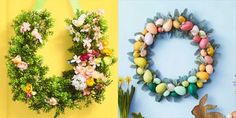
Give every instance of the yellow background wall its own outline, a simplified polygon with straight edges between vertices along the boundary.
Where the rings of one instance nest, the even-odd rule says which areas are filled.
[[[21,10],[31,10],[35,4],[35,0],[0,0],[0,118],[52,118],[55,112],[37,114],[37,113],[28,109],[26,104],[21,103],[12,101],[11,97],[12,97],[10,88],[8,85],[8,79],[6,70],[5,61],[6,61],[4,57],[7,53],[8,47],[8,42],[10,38],[14,34],[11,26],[12,20],[15,16],[19,14]],[[48,76],[55,75],[60,75],[62,71],[67,69],[70,67],[67,63],[66,60],[71,58],[72,54],[66,51],[72,45],[71,38],[69,37],[69,33],[65,28],[66,25],[64,21],[67,18],[72,18],[73,16],[72,8],[71,8],[69,0],[46,0],[44,7],[51,12],[53,17],[55,20],[54,35],[50,37],[48,42],[38,53],[44,57],[44,64],[48,65],[50,69]],[[94,103],[89,107],[82,110],[66,110],[64,115],[61,115],[60,118],[118,118],[117,111],[117,75],[117,64],[112,67],[112,75],[113,83],[107,88],[105,101],[101,104]],[[108,22],[109,29],[108,31],[110,46],[115,49],[115,53],[117,58],[118,38],[118,23],[117,19],[118,15],[117,0],[80,0],[79,3],[81,9],[86,10],[90,10],[105,9],[105,17]]]

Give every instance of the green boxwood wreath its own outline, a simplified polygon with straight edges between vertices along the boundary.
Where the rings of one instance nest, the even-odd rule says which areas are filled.
[[[109,79],[110,73],[109,68],[115,61],[112,49],[108,48],[107,36],[105,34],[108,29],[101,10],[90,12],[78,10],[74,18],[65,20],[68,25],[68,29],[73,40],[73,44],[69,51],[74,54],[74,57],[67,62],[72,65],[73,69],[63,72],[63,76],[57,76],[45,77],[48,71],[48,67],[42,65],[43,61],[42,57],[37,54],[37,50],[45,44],[48,38],[53,32],[50,30],[53,26],[53,19],[48,11],[44,10],[45,11],[24,11],[14,19],[13,24],[15,35],[9,42],[9,53],[7,57],[7,62],[8,74],[10,78],[10,82],[9,83],[11,87],[14,101],[20,101],[28,104],[30,109],[40,112],[47,112],[55,108],[56,110],[55,117],[59,116],[62,112],[63,114],[66,107],[71,109],[78,108],[80,109],[88,106],[94,101],[100,104],[104,99],[105,88],[113,81]]]
[[[165,16],[158,12],[154,19],[148,19],[143,32],[135,33],[135,39],[128,39],[134,46],[133,51],[128,53],[129,59],[133,64],[131,67],[136,69],[136,74],[132,77],[138,79],[138,84],[143,84],[142,89],[145,90],[150,90],[150,95],[155,97],[158,102],[165,98],[169,101],[173,99],[177,100],[181,98],[181,96],[186,96],[191,95],[197,99],[198,97],[197,90],[203,87],[203,84],[210,82],[210,76],[214,70],[214,66],[216,63],[215,59],[217,54],[216,51],[219,46],[214,40],[210,35],[214,30],[209,28],[205,20],[201,21],[197,20],[192,13],[187,13],[187,8],[181,13],[176,9],[173,15],[169,13],[167,16]],[[191,44],[200,48],[195,52],[197,68],[190,71],[187,75],[181,76],[177,79],[166,78],[161,76],[160,72],[157,70],[152,70],[151,66],[155,64],[151,58],[151,56],[155,53],[150,50],[152,47],[154,42],[159,40],[166,35],[169,38],[173,37],[177,37],[184,38],[192,40]]]

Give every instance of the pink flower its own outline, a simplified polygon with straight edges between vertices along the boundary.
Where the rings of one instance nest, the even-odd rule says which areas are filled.
[[[90,88],[86,88],[85,90],[84,88],[83,95],[86,96],[87,96],[91,94],[91,89]]]
[[[22,63],[17,64],[17,67],[22,71],[26,70],[28,68],[28,64],[24,62],[20,62]]]
[[[81,61],[85,61],[89,60],[89,59],[92,55],[90,53],[86,53],[81,55],[80,54],[80,59]]]
[[[32,31],[32,35],[41,43],[43,42],[42,37],[39,33],[37,29],[35,29]]]
[[[103,50],[104,48],[103,44],[101,43],[103,42],[99,42],[97,45],[99,50]]]
[[[24,32],[32,30],[30,28],[30,24],[27,22],[23,22],[23,23],[20,29],[20,32],[24,34]]]

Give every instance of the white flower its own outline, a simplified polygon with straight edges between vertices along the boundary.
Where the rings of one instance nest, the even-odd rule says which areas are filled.
[[[43,42],[42,38],[37,29],[35,29],[32,31],[32,35],[41,43]]]
[[[57,105],[58,104],[57,100],[53,97],[51,97],[47,102],[46,100],[47,103],[53,106]]]
[[[77,62],[75,63],[79,64],[81,62],[80,57],[81,56],[74,55],[73,58],[73,60],[71,60],[71,63]]]
[[[103,15],[105,11],[102,9],[100,9],[96,11],[97,14],[101,16],[102,15]]]
[[[81,24],[82,26],[85,20],[86,16],[87,15],[83,14],[76,20],[72,20],[72,23],[77,27],[81,26]]]
[[[72,86],[74,86],[76,90],[78,90],[82,91],[87,87],[86,82],[86,78],[81,75],[74,75],[72,79]]]
[[[71,25],[70,25],[65,28],[69,30],[70,34],[73,34],[75,32],[73,26]]]
[[[30,31],[30,24],[27,22],[23,22],[23,23],[20,29],[20,32],[23,33],[27,31]]]
[[[81,32],[89,32],[90,28],[90,26],[91,25],[87,24],[83,26],[83,29],[81,29]]]
[[[103,50],[104,48],[103,44],[101,43],[103,42],[99,42],[97,45],[99,50]]]
[[[90,48],[91,46],[91,44],[92,40],[88,38],[87,38],[83,40],[83,46],[86,47]]]

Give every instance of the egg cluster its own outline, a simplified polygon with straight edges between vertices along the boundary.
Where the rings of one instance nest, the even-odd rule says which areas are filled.
[[[213,58],[215,53],[215,51],[218,46],[219,45],[215,44],[213,39],[210,39],[209,35],[213,30],[207,28],[201,24],[194,18],[193,14],[188,14],[186,9],[180,14],[178,10],[176,10],[173,16],[170,14],[167,16],[160,15],[155,17],[154,20],[150,20],[147,22],[143,31],[137,34],[132,42],[134,46],[133,51],[131,55],[132,59],[131,61],[135,64],[136,72],[135,78],[139,78],[139,83],[143,83],[146,87],[154,93],[157,93],[158,98],[167,97],[172,97],[177,98],[181,96],[189,95],[189,94],[198,99],[197,90],[203,87],[204,83],[207,83],[210,77],[214,70],[214,62]],[[170,33],[173,35],[178,34],[178,33],[186,36],[192,40],[191,44],[196,45],[199,47],[196,54],[197,58],[196,62],[200,68],[190,71],[189,75],[181,77],[177,80],[168,80],[160,79],[160,76],[152,70],[150,68],[150,64],[149,53],[151,46],[156,40],[158,36],[166,33]]]

